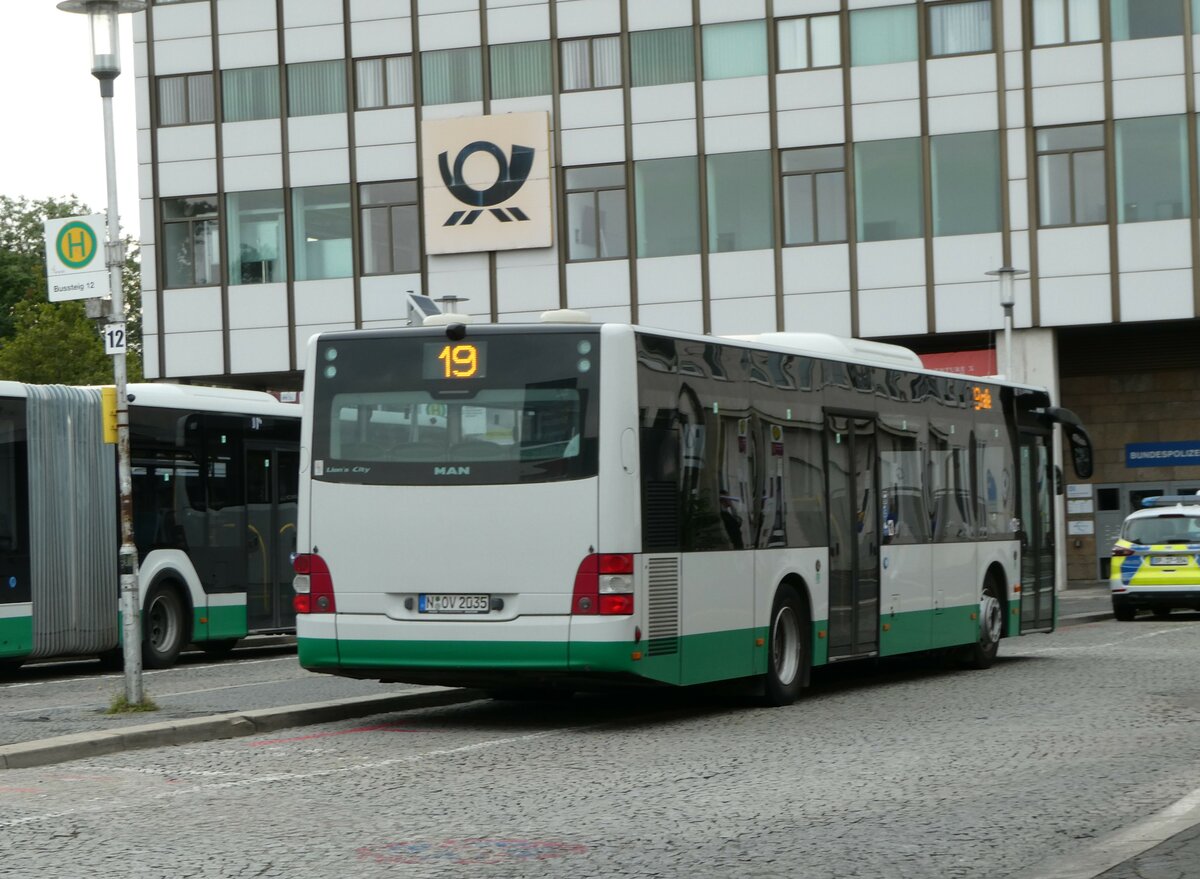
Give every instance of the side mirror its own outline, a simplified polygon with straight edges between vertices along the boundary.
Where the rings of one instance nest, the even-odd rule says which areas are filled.
[[[1080,479],[1087,479],[1091,477],[1094,471],[1093,450],[1090,438],[1082,426],[1064,424],[1064,428],[1070,449],[1073,470]]]

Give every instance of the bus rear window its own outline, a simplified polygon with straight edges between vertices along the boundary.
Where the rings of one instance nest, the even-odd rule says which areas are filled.
[[[321,480],[369,484],[518,483],[584,478],[596,473],[598,338],[594,333],[498,333],[456,345],[446,345],[444,335],[435,343],[427,332],[406,334],[333,337],[319,344],[314,415],[314,477]]]

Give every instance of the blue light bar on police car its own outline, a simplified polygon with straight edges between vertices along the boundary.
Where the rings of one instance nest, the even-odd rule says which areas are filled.
[[[1180,505],[1200,505],[1200,491],[1193,495],[1165,495],[1145,498],[1142,502],[1142,507],[1160,507]]]

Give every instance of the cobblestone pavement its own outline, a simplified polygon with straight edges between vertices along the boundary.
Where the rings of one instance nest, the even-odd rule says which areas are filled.
[[[788,709],[756,709],[715,692],[581,697],[562,703],[480,702],[286,731],[277,735],[135,752],[0,775],[0,875],[19,877],[422,877],[842,877],[1010,877],[1032,875],[1045,859],[1081,850],[1200,788],[1200,692],[1193,669],[1200,644],[1200,619],[1101,622],[1005,642],[1001,661],[988,672],[947,671],[928,660],[837,668],[820,673],[808,698]]]

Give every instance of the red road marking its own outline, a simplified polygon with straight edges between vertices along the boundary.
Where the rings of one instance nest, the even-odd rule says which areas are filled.
[[[259,746],[295,742],[327,737],[376,731],[397,732],[418,732],[415,730],[389,725],[376,725],[345,730],[325,732],[296,737],[265,740],[248,742],[247,746]]]

